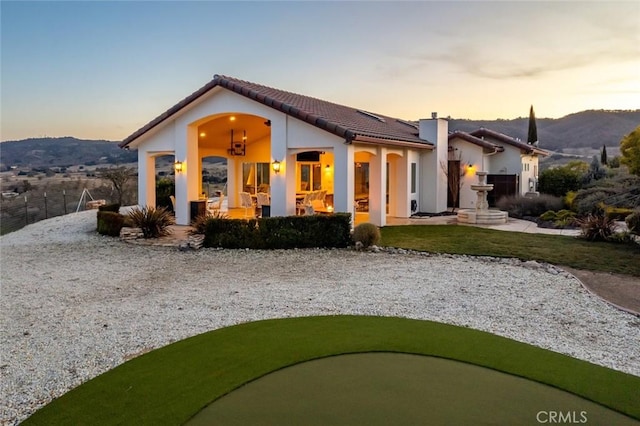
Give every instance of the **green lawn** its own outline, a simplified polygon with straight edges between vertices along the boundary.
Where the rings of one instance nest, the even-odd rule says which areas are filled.
[[[380,245],[438,253],[481,255],[503,257],[514,257],[526,260],[535,260],[582,269],[618,273],[636,276],[640,276],[640,246],[636,245],[599,242],[589,242],[575,237],[500,231],[468,226],[450,225],[415,225],[413,226],[389,226],[381,229],[382,239]]]
[[[182,424],[210,403],[246,383],[286,367],[314,359],[347,353],[392,352],[426,355],[455,360],[488,368],[537,381],[567,391],[640,420],[640,407],[637,402],[640,377],[612,370],[556,353],[480,331],[428,321],[382,317],[335,316],[331,317],[308,317],[252,322],[209,332],[178,342],[136,358],[72,390],[34,414],[24,425],[96,425],[124,424],[173,425]]]

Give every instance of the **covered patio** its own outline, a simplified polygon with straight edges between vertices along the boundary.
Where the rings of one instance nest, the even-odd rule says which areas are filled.
[[[224,76],[215,76],[213,80],[135,132],[121,143],[121,148],[138,150],[139,166],[139,205],[156,205],[156,181],[155,158],[161,155],[174,155],[175,184],[174,205],[177,225],[187,225],[201,213],[221,211],[232,217],[250,218],[263,213],[262,205],[269,206],[264,212],[272,216],[338,212],[351,213],[355,223],[367,221],[383,227],[389,217],[407,218],[417,211],[446,211],[446,177],[438,165],[446,151],[446,121],[437,119],[408,122]],[[227,165],[226,186],[221,194],[210,194],[202,184],[203,160],[210,157],[225,158]]]

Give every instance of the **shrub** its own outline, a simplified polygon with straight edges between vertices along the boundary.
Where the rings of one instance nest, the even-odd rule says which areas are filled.
[[[100,209],[97,213],[97,232],[102,235],[115,236],[115,237],[119,236],[121,230],[124,225],[125,220],[125,216],[113,211],[100,211]]]
[[[616,227],[615,222],[605,215],[590,214],[585,217],[577,220],[581,229],[581,233],[580,237],[590,241],[606,241],[610,239],[614,232]]]
[[[640,235],[640,210],[635,210],[635,211],[626,217],[625,220],[626,224],[628,228],[631,233],[636,235]]]
[[[545,221],[555,221],[557,216],[556,212],[551,210],[550,210],[540,215],[540,219],[544,220]]]
[[[538,190],[542,193],[562,197],[570,191],[574,191],[581,188],[582,180],[582,173],[566,166],[549,169],[540,172],[539,177]]]
[[[112,204],[108,204],[100,206],[98,208],[99,211],[105,211],[114,212],[118,213],[120,209],[121,205],[118,203],[114,203]]]
[[[194,235],[200,234],[204,235],[206,230],[208,221],[212,220],[221,219],[228,219],[229,217],[226,213],[219,211],[214,211],[216,212],[197,216],[191,225],[193,229],[189,231],[189,234]]]
[[[614,195],[618,192],[616,189],[598,187],[594,188],[586,189],[577,192],[572,204],[572,208],[579,216],[583,216],[596,213],[602,210],[602,205],[610,196]]]
[[[608,206],[604,206],[604,211],[607,216],[613,220],[620,221],[624,221],[627,216],[634,212],[632,209],[619,207]]]
[[[175,193],[175,183],[173,180],[166,178],[162,178],[157,180],[156,185],[156,203],[157,207],[164,207],[173,212],[173,205],[171,201],[170,196]]]
[[[563,199],[565,206],[572,210],[573,210],[573,206],[577,192],[575,191],[569,191],[563,198]]]
[[[353,238],[354,242],[359,243],[365,248],[375,245],[379,242],[381,237],[379,228],[373,224],[369,223],[363,223],[358,225],[354,229],[353,234]]]
[[[162,207],[157,209],[151,206],[145,206],[141,208],[135,208],[129,213],[129,217],[135,226],[141,229],[145,238],[156,238],[167,235],[171,233],[169,226],[174,224],[175,222],[173,215],[166,208]]]
[[[615,243],[626,244],[635,244],[635,240],[631,232],[625,231],[621,232],[615,232],[609,237],[607,241]]]
[[[565,206],[562,198],[546,194],[541,194],[540,196],[534,197],[513,196],[503,197],[498,201],[497,206],[500,209],[508,212],[510,217],[521,218],[527,216],[538,217],[542,214],[550,210],[556,211],[561,209]]]
[[[251,220],[216,218],[209,218],[203,221],[200,230],[204,229],[204,247],[242,248],[263,249],[280,249],[322,247],[347,247],[350,243],[350,227],[351,215],[347,213],[338,213],[333,215],[323,216],[319,215],[303,216],[269,217]]]

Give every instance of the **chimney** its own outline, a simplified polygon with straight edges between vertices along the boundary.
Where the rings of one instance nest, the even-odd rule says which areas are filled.
[[[437,112],[432,112],[432,119],[419,119],[419,138],[427,141],[434,145],[434,149],[430,151],[426,151],[421,155],[420,170],[421,182],[425,186],[421,186],[420,197],[420,207],[421,211],[429,213],[438,213],[446,211],[447,207],[447,176],[445,172],[442,168],[448,164],[448,120],[437,118]]]

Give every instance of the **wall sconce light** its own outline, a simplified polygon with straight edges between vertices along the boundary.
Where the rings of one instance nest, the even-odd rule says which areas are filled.
[[[272,166],[273,171],[277,174],[279,174],[281,166],[281,164],[278,160],[274,160],[276,161],[273,161]]]
[[[330,171],[330,166],[328,163],[325,167],[325,171],[328,172]]]
[[[181,173],[183,170],[184,163],[180,161],[176,161],[174,164],[174,167],[175,173]]]

